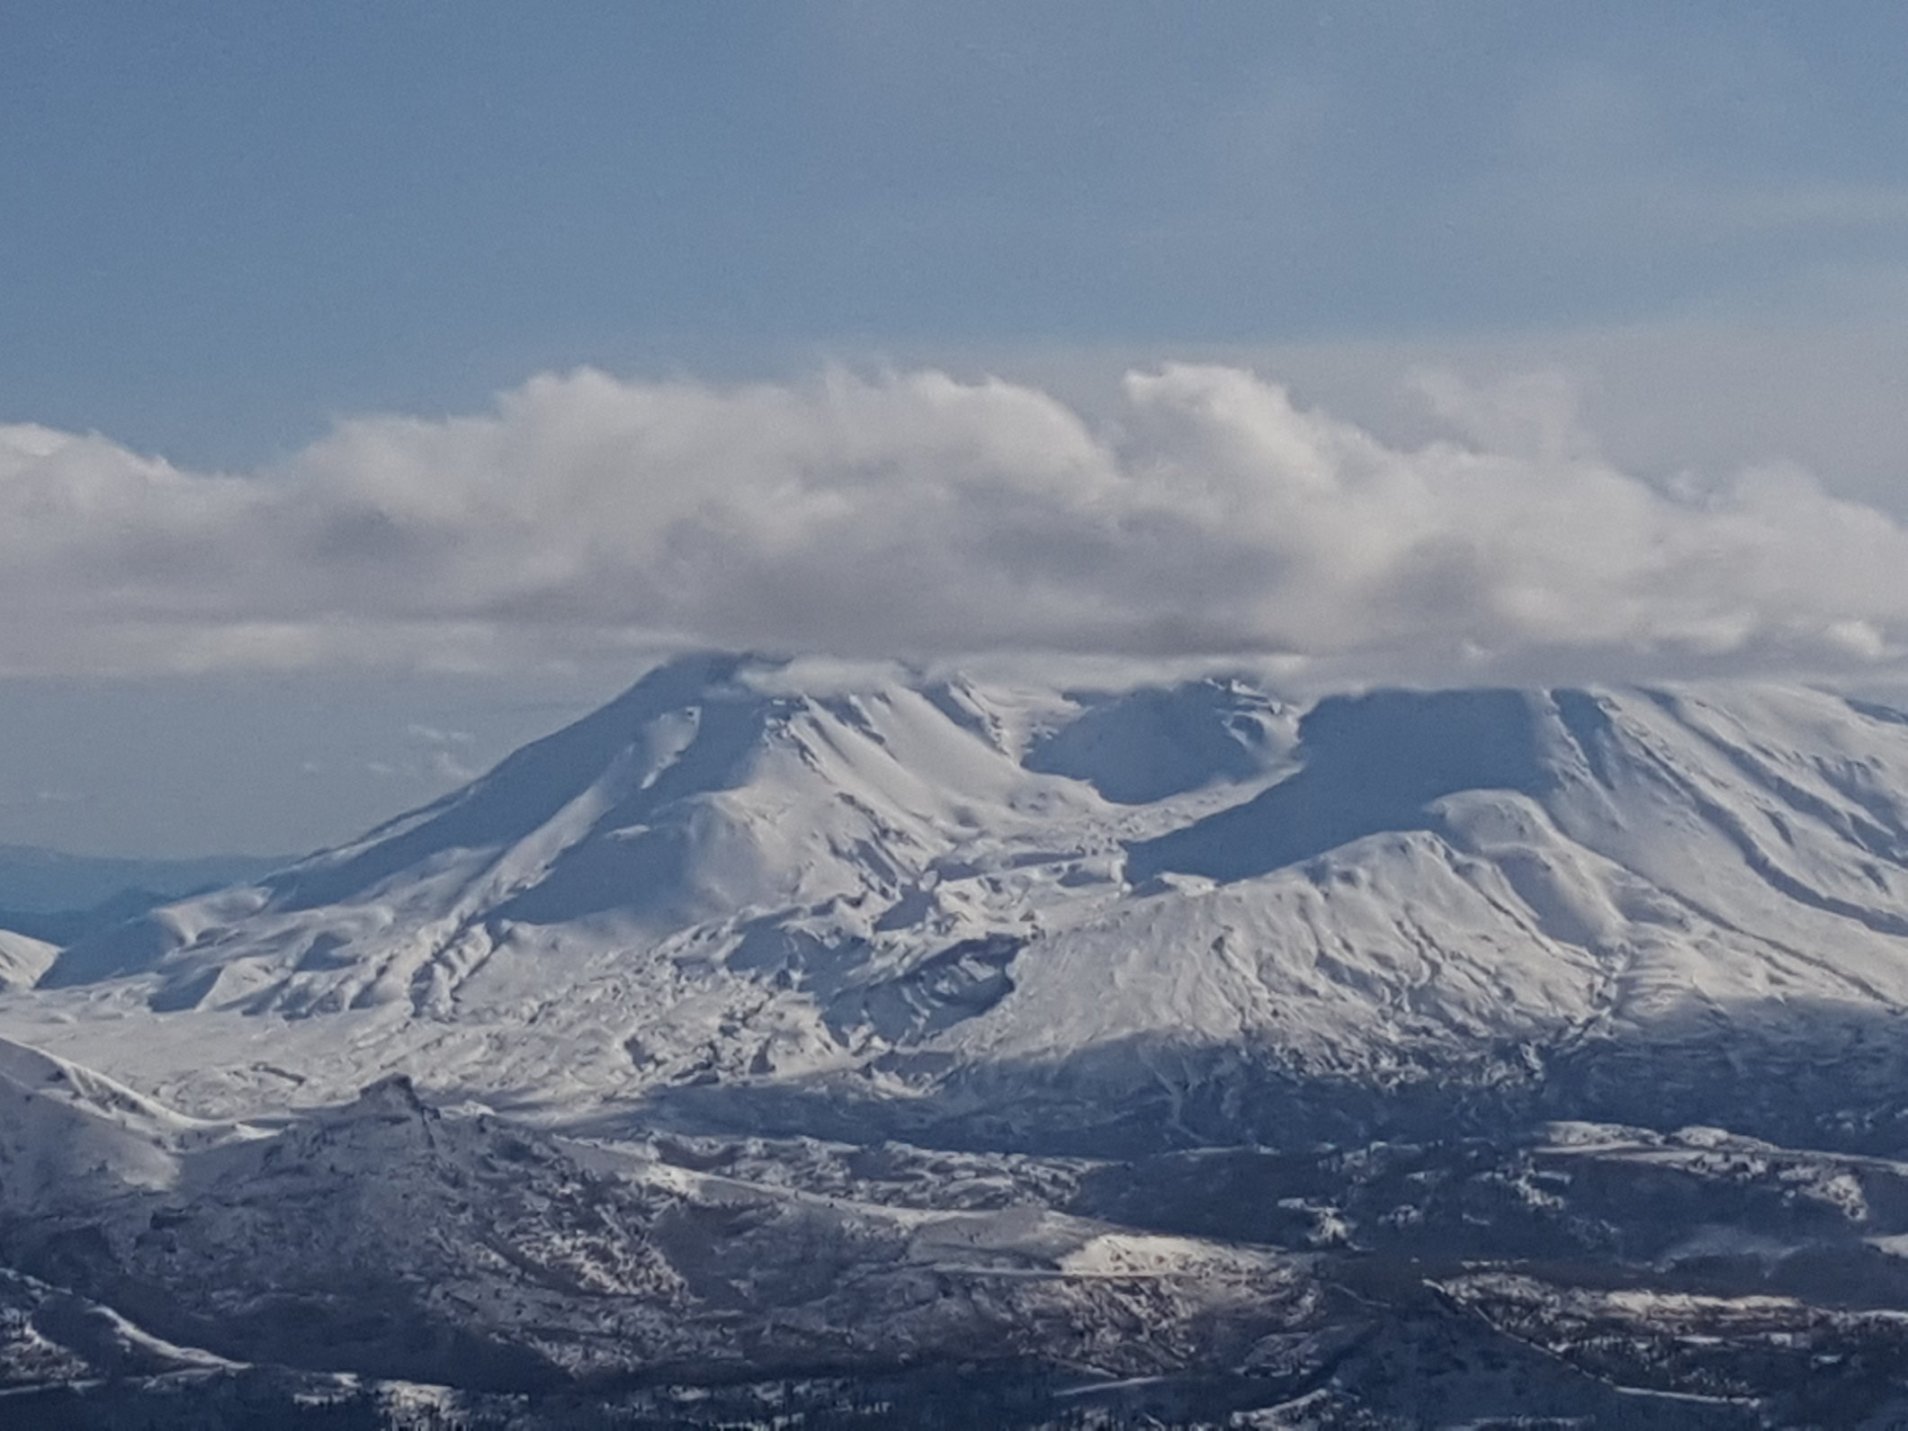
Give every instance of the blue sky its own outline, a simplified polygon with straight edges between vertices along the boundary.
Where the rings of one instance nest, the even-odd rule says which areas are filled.
[[[1866,281],[1908,263],[1908,106],[1899,101],[1908,12],[1889,4],[956,4],[97,3],[13,0],[0,20],[0,333],[0,416],[110,434],[192,464],[242,464],[309,440],[337,413],[465,409],[536,370],[593,361],[623,371],[778,372],[824,352],[1461,336],[1863,304]]]
[[[848,654],[950,655],[957,645],[1095,655],[1288,651],[1421,679],[1404,654],[1482,661],[1479,671],[1796,673],[1822,654],[1895,671],[1908,629],[1891,574],[1908,541],[1908,105],[1901,101],[1908,9],[1893,4],[1079,3],[129,3],[9,0],[0,15],[0,417],[0,644],[0,839],[146,854],[304,847],[416,802],[634,676],[649,639],[757,642]],[[1754,588],[1628,565],[1639,544],[1769,576]],[[1324,462],[1370,447],[1399,483],[1376,496]],[[1484,455],[1459,477],[1419,445],[1452,434]],[[827,500],[776,525],[790,470]],[[1120,374],[1182,360],[1225,366],[1133,387]],[[949,392],[907,375],[926,367],[1014,386]],[[1172,527],[1173,541],[1106,545],[1109,502],[1123,531]],[[896,602],[883,595],[932,566],[947,589]],[[1245,369],[1332,413],[1320,429]],[[948,501],[930,541],[909,514]],[[1329,511],[1287,500],[1323,480]]]

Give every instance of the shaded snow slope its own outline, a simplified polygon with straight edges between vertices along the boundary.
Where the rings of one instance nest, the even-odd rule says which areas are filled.
[[[1282,704],[1240,679],[1195,681],[1176,687],[1102,693],[1069,693],[1082,707],[1076,716],[1039,733],[1026,749],[1026,768],[1084,780],[1108,800],[1126,804],[1145,804],[1207,786],[1221,779],[1241,781],[1265,774],[1287,753],[1290,743],[1287,714]]]
[[[122,1197],[136,1190],[172,1187],[178,1180],[180,1159],[188,1153],[249,1135],[247,1129],[185,1117],[101,1074],[45,1052],[0,1039],[0,1216],[37,1216],[59,1208]]]
[[[1831,1053],[1848,1069],[1838,1087],[1798,1091],[1784,1117],[1868,1120],[1901,1071],[1889,1028],[1908,1000],[1908,724],[1891,712],[1803,689],[1371,691],[1296,708],[1240,680],[1095,694],[894,676],[805,684],[800,670],[756,658],[705,654],[665,665],[599,712],[519,752],[461,792],[252,886],[185,902],[62,952],[33,994],[0,999],[0,1028],[97,1062],[192,1109],[222,1116],[333,1098],[386,1071],[581,1127],[644,1119],[1034,1146],[1331,1137],[1409,1118],[1497,1117],[1509,1108],[1652,1122],[1650,1099],[1692,1118],[1731,1094],[1730,1056],[1780,1076]]]

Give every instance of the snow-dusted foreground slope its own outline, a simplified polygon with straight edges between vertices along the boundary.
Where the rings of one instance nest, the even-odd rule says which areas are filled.
[[[1448,1397],[1452,1415],[1564,1414],[1602,1397],[1670,1426],[1767,1413],[1812,1366],[1886,1363],[1899,1336],[1908,1141],[1908,715],[1814,691],[1774,689],[1379,691],[1292,705],[1243,680],[1099,694],[899,676],[815,679],[773,661],[685,657],[451,797],[253,885],[192,899],[57,953],[27,947],[0,1003],[0,1097],[19,1101],[0,1151],[1,1264],[101,1305],[133,1288],[143,1335],[229,1361],[484,1384],[661,1368],[878,1367],[1023,1357],[1102,1380],[1222,1368],[1268,1398],[1371,1409],[1374,1385]],[[1823,1383],[1876,1407],[1895,1394],[1887,1376]],[[1775,1336],[1801,1360],[1736,1354]]]
[[[862,1416],[823,1424],[1419,1426],[1533,1417],[1660,1427],[1882,1424],[1908,1407],[1900,1372],[1908,1338],[1908,1163],[1796,1151],[1707,1129],[1666,1135],[1612,1125],[1554,1124],[1523,1145],[1467,1140],[1306,1150],[1212,1149],[1115,1162],[666,1136],[609,1142],[556,1139],[475,1107],[435,1108],[400,1077],[266,1129],[185,1120],[74,1066],[9,1049],[8,1097],[38,1100],[37,1116],[0,1151],[0,1182],[73,1140],[99,1153],[85,1182],[14,1197],[0,1216],[0,1412],[31,1425],[434,1425],[426,1411],[472,1427],[783,1425],[796,1412]]]
[[[1035,1350],[1074,1359],[1096,1338],[1105,1366],[1130,1373],[1172,1369],[1223,1324],[1241,1345],[1312,1313],[1300,1260],[1181,1237],[1145,1236],[1039,1208],[962,1212],[904,1210],[762,1188],[673,1166],[646,1154],[573,1151],[483,1112],[440,1112],[395,1077],[376,1083],[348,1105],[313,1112],[278,1130],[236,1129],[181,1150],[173,1121],[145,1132],[143,1158],[126,1152],[139,1133],[125,1124],[85,1196],[56,1189],[30,1217],[14,1211],[2,1230],[8,1261],[37,1275],[137,1307],[149,1331],[229,1359],[511,1388],[639,1366],[707,1375],[806,1364],[894,1364],[930,1346],[995,1359]],[[81,1135],[96,1111],[68,1100],[62,1110]],[[41,1151],[65,1139],[44,1120],[37,1132]],[[1144,1323],[1149,1334],[1129,1341],[1109,1334]],[[24,1157],[17,1146],[0,1155],[9,1174]]]

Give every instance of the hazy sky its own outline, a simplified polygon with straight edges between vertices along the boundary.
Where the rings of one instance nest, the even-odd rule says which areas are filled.
[[[0,26],[0,839],[137,852],[303,847],[426,796],[632,675],[656,640],[716,640],[864,654],[1284,652],[1394,674],[1889,674],[1908,635],[1908,194],[1907,11],[1895,4],[987,4],[69,3],[11,0]]]

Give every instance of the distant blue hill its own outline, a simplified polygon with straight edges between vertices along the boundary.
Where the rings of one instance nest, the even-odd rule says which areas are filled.
[[[284,857],[218,856],[178,860],[83,856],[26,846],[0,845],[0,927],[58,944],[136,916],[157,905],[209,889],[252,881],[285,863]]]

